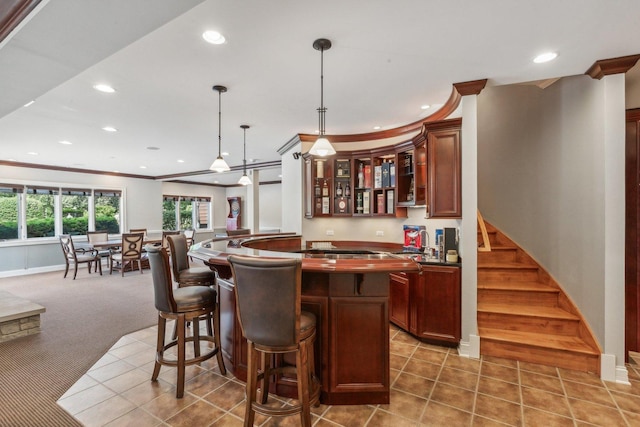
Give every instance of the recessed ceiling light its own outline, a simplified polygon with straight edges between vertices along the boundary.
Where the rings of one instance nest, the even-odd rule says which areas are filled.
[[[151,146],[145,148],[148,150],[155,151],[159,150],[159,147]]]
[[[205,31],[202,35],[203,39],[209,43],[219,45],[219,44],[223,44],[226,40],[224,36],[218,32],[216,31],[208,30],[210,31]]]
[[[39,154],[36,152],[29,152],[26,154],[36,156]]]
[[[105,84],[97,84],[93,86],[93,88],[99,91],[106,93],[114,93],[115,91],[115,89],[109,85]]]
[[[72,145],[72,142],[71,142],[67,140],[63,140],[59,141],[60,144],[67,145]]]
[[[220,182],[218,180],[214,180],[213,182],[214,184],[218,184]]]
[[[6,160],[8,161],[15,162],[16,160],[17,159],[10,158]]]
[[[426,104],[425,104],[420,107],[420,108],[424,110],[429,109],[430,107],[430,105]]]
[[[117,132],[117,129],[111,126],[106,126],[101,129],[108,132]]]
[[[378,130],[381,129],[381,126],[374,126],[373,128],[374,130]]]
[[[541,54],[534,58],[534,63],[542,63],[550,61],[556,58],[557,57],[557,53],[553,52],[548,52]]]
[[[36,100],[32,100],[27,103],[23,105],[25,106],[23,107],[28,107],[32,105],[35,101]]]
[[[140,166],[140,169],[146,169],[147,167],[143,165],[144,166]]]
[[[221,155],[224,156],[229,156],[229,153],[227,152],[222,152]]]
[[[178,159],[177,162],[180,163],[184,163],[185,161],[181,159]]]

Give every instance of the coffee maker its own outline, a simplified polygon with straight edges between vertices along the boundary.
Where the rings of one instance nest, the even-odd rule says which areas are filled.
[[[441,233],[440,230],[436,230],[436,243],[438,250],[438,259],[443,262],[446,260],[446,256],[450,250],[455,250],[458,254],[458,246],[459,240],[457,230],[456,228],[444,228]]]

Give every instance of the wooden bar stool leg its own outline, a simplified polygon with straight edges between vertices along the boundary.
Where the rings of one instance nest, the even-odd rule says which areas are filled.
[[[261,390],[261,398],[260,402],[263,404],[267,403],[269,391],[270,383],[270,367],[271,369],[270,361],[271,355],[263,352],[260,353],[261,359],[261,369],[262,373]]]
[[[298,398],[302,408],[300,415],[301,417],[301,423],[302,427],[311,427],[310,405],[309,386],[309,376],[308,353],[308,349],[306,340],[304,340],[300,343],[300,347],[296,353],[298,392]]]
[[[185,334],[186,326],[185,315],[181,312],[177,317],[176,321],[178,324],[178,341],[177,348],[178,346],[177,363],[177,381],[176,388],[177,386],[176,398],[182,398],[184,394],[185,372],[185,357],[186,347],[185,342],[186,338]]]
[[[161,365],[159,360],[163,357],[165,339],[166,323],[166,319],[158,315],[158,331],[157,340],[156,355],[153,374],[152,375],[152,381],[156,381],[158,377],[160,371]]]
[[[220,337],[220,310],[217,306],[211,320],[213,322],[214,342],[215,345],[218,350],[217,355],[216,355],[219,368],[222,375],[226,375],[226,369],[222,352]]]
[[[194,351],[194,355],[197,357],[201,356],[200,355],[200,341],[199,336],[200,338],[199,324],[199,320],[197,317],[192,320],[193,326],[193,335]]]
[[[257,377],[258,373],[257,359],[258,355],[253,342],[247,341],[248,350],[247,373],[246,396],[246,404],[244,422],[244,427],[253,427],[254,424],[255,412],[253,408],[253,404],[256,400]]]

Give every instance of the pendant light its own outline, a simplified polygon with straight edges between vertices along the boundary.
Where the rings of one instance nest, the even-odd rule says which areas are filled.
[[[325,117],[326,109],[323,102],[323,52],[331,48],[331,41],[327,39],[322,38],[314,41],[313,45],[314,49],[321,51],[321,105],[318,109],[319,115],[319,136],[309,152],[311,155],[315,155],[323,157],[335,154],[337,152],[325,136]]]
[[[252,183],[251,179],[247,176],[246,169],[246,130],[251,126],[245,125],[241,125],[240,127],[242,128],[244,133],[243,140],[243,145],[244,149],[243,154],[243,174],[241,178],[239,179],[238,184],[245,185],[243,186],[249,185],[253,184]]]
[[[225,86],[216,85],[213,86],[213,90],[217,91],[219,95],[219,116],[218,143],[219,153],[216,159],[209,168],[216,172],[225,172],[231,169],[222,157],[221,152],[221,93],[228,91]]]

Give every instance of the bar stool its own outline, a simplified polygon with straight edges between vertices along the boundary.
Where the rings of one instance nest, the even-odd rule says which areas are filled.
[[[168,257],[165,249],[147,245],[146,249],[148,254],[153,280],[155,305],[158,311],[158,329],[156,355],[156,359],[151,380],[156,381],[162,365],[177,367],[176,398],[182,398],[184,394],[185,372],[186,366],[202,362],[216,355],[220,371],[225,376],[226,371],[222,357],[219,335],[200,335],[198,322],[203,317],[208,324],[216,316],[212,316],[218,309],[216,300],[218,296],[214,288],[207,286],[188,286],[183,288],[173,289]],[[177,327],[177,339],[165,344],[166,326],[167,319],[175,320]],[[200,341],[207,341],[213,343],[215,347],[201,355]],[[165,352],[177,345],[177,358],[165,358]],[[193,343],[194,357],[186,358],[186,343]],[[186,337],[187,322],[193,322],[193,336]],[[207,324],[208,331],[212,330],[211,325]]]
[[[248,352],[246,393],[245,426],[253,426],[256,412],[268,416],[288,416],[300,413],[302,427],[311,427],[310,407],[319,401],[320,385],[314,371],[314,345],[316,330],[316,319],[312,313],[301,311],[301,259],[270,258],[229,255],[228,260],[233,274],[237,315],[244,336],[247,340]],[[294,372],[297,378],[298,398],[299,403],[295,406],[275,407],[267,405],[270,376],[283,372]],[[270,367],[272,354],[290,353],[296,354],[296,366]],[[259,380],[261,384],[261,400],[257,401],[257,390]]]

